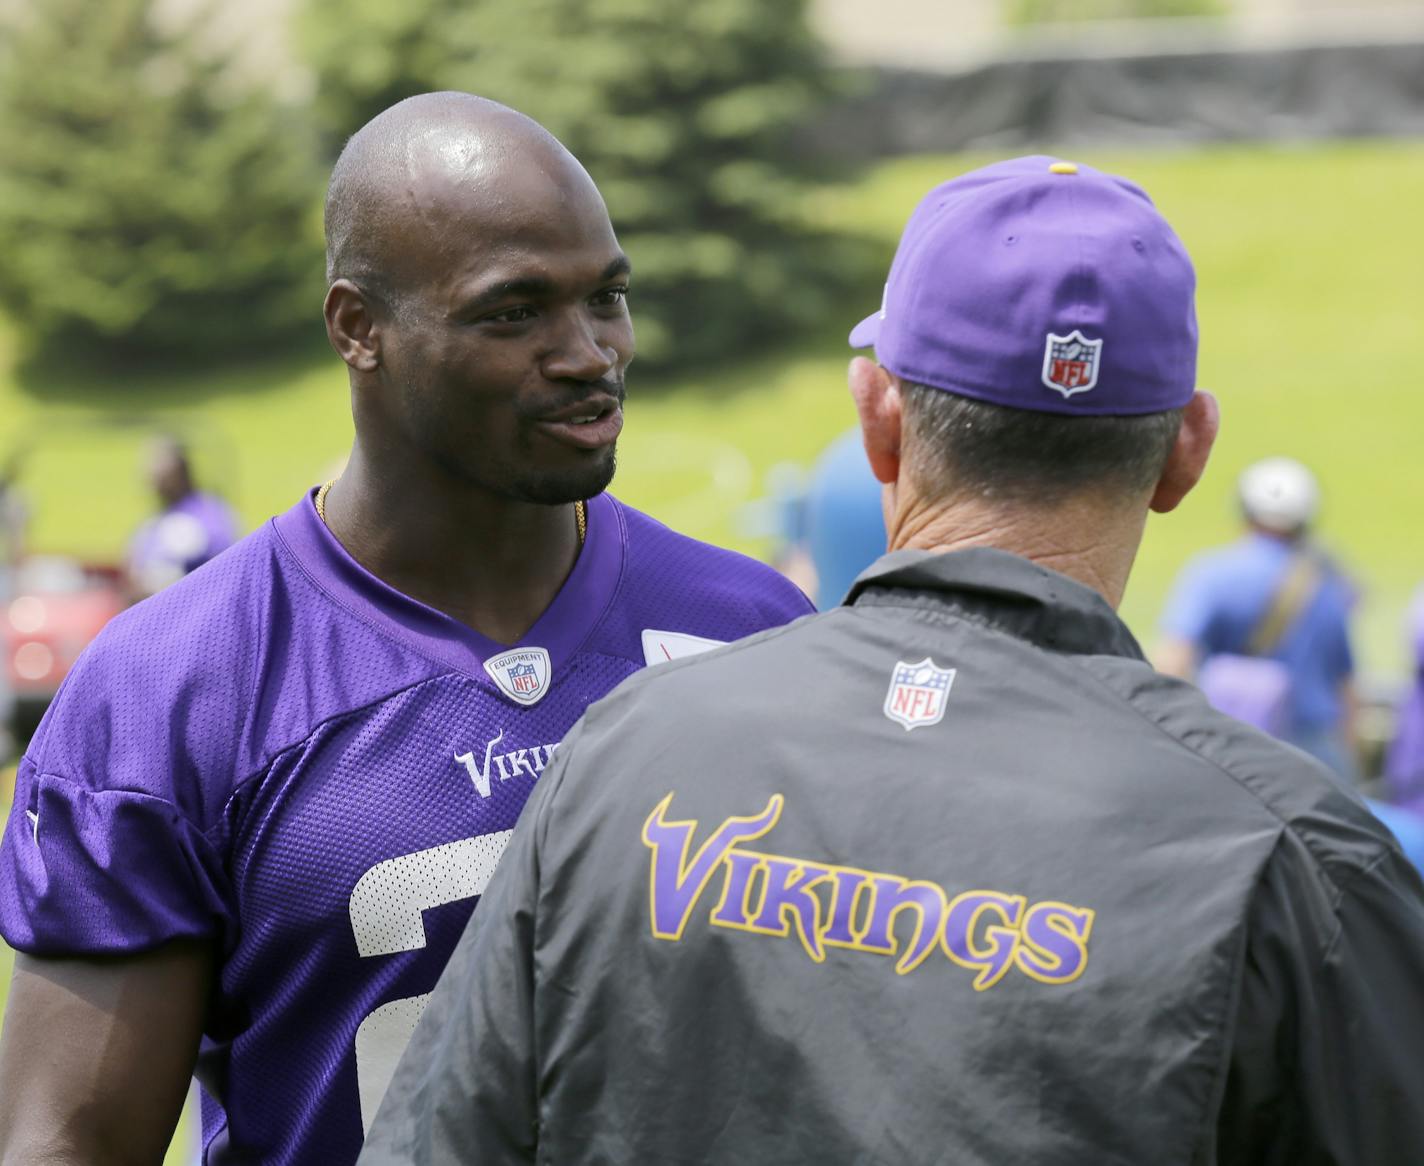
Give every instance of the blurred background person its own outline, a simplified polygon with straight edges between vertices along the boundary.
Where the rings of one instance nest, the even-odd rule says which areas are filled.
[[[11,453],[0,468],[0,598],[9,598],[14,572],[25,552],[26,531],[29,519],[29,507],[18,483],[24,456],[23,448]]]
[[[858,574],[885,553],[887,541],[881,487],[870,468],[859,429],[842,434],[818,457],[809,479],[805,501],[805,541],[815,575],[814,602],[822,611],[840,603]]]
[[[15,573],[24,554],[25,535],[29,511],[17,481],[24,452],[15,450],[0,468],[0,604],[7,605],[6,618],[0,625],[0,643],[9,655],[10,637],[3,633],[9,621],[8,605],[14,593]],[[15,693],[8,666],[0,669],[0,761],[8,760],[14,750],[13,729],[15,702]]]
[[[1419,815],[1424,815],[1424,586],[1417,593],[1409,614],[1408,626],[1413,672],[1410,683],[1399,705],[1394,736],[1387,756],[1384,774],[1390,796],[1395,803]]]
[[[160,504],[160,511],[142,524],[131,539],[128,557],[128,572],[135,599],[149,596],[199,567],[233,544],[238,536],[238,522],[230,506],[218,495],[200,490],[194,478],[188,449],[177,439],[165,436],[155,439],[148,452],[147,476]]]
[[[1354,660],[1349,623],[1356,596],[1354,586],[1309,535],[1321,501],[1318,483],[1309,469],[1292,459],[1277,456],[1250,465],[1238,479],[1238,497],[1247,532],[1236,542],[1192,559],[1174,585],[1162,617],[1157,667],[1165,673],[1198,681],[1210,701],[1225,712],[1284,739],[1325,763],[1347,787],[1357,780],[1354,746]]]
[[[768,534],[780,540],[769,561],[811,597],[820,611],[838,605],[858,574],[885,553],[887,540],[880,483],[872,475],[858,428],[840,435],[823,450],[808,473],[788,462],[775,467],[768,496],[743,508],[743,527],[755,532]]]
[[[1416,594],[1406,623],[1413,673],[1397,706],[1392,738],[1384,760],[1380,797],[1367,799],[1368,806],[1393,832],[1406,854],[1420,870],[1424,872],[1424,586]]]

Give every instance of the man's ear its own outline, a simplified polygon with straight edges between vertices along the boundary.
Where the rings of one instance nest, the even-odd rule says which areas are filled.
[[[866,357],[857,356],[851,361],[848,372],[849,387],[855,403],[867,457],[874,476],[883,484],[894,484],[899,476],[901,457],[902,400],[897,377]]]
[[[1174,509],[1200,480],[1219,429],[1219,405],[1211,393],[1199,389],[1186,406],[1178,435],[1149,504],[1153,512],[1166,513]]]
[[[337,353],[351,369],[366,373],[373,372],[380,365],[380,342],[379,329],[370,305],[361,290],[348,279],[338,279],[329,288],[324,305],[324,315],[329,341]]]

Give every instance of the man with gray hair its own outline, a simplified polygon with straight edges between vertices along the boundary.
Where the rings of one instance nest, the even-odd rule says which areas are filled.
[[[858,577],[845,606],[629,682],[590,708],[541,782],[403,1060],[368,1140],[362,1163],[528,1162],[1001,1163],[1391,1163],[1424,1160],[1424,889],[1386,832],[1309,759],[1213,711],[1190,685],[1154,673],[1116,612],[1149,510],[1171,511],[1199,479],[1218,425],[1215,401],[1195,389],[1194,275],[1184,247],[1138,187],[1087,167],[1036,156],[986,168],[933,189],[908,223],[878,312],[851,334],[880,360],[855,359],[849,374],[869,461],[884,490],[891,553]]]

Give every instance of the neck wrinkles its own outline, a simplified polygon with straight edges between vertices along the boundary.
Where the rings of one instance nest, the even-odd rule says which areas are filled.
[[[1052,506],[1035,506],[981,497],[932,502],[905,490],[902,480],[889,523],[889,550],[921,550],[940,553],[977,547],[990,547],[1012,553],[1068,576],[1100,593],[1115,610],[1120,603],[1145,526],[1147,506],[1137,500],[1115,503],[1079,495]]]

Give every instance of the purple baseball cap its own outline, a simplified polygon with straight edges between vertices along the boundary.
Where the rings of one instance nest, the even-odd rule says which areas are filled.
[[[1180,240],[1139,186],[1092,168],[1040,155],[987,166],[937,186],[920,202],[905,228],[888,277],[880,311],[862,321],[849,335],[852,347],[874,346],[881,365],[902,378],[997,405],[1069,415],[1138,415],[1183,407],[1194,393],[1197,344],[1193,266]]]

